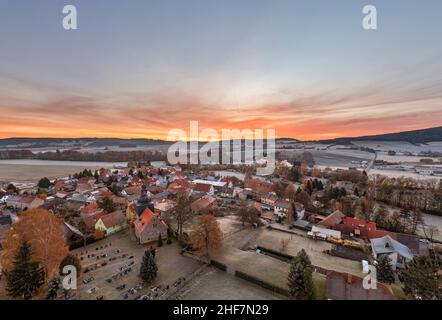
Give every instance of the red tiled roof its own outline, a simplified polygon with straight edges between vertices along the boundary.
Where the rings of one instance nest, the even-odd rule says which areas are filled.
[[[336,224],[331,228],[338,230],[345,234],[353,233],[358,236],[363,237],[370,239],[376,238],[380,238],[386,235],[390,235],[393,239],[397,239],[396,233],[382,230],[378,230],[375,222],[370,221],[366,221],[362,219],[352,217],[344,216],[341,222]],[[322,224],[325,220],[320,223]]]
[[[331,214],[321,221],[319,224],[326,227],[331,228],[338,224],[342,221],[344,217],[347,217],[339,210],[337,210]]]
[[[192,189],[195,191],[202,192],[206,192],[206,193],[210,192],[211,188],[211,186],[210,184],[200,183],[196,183],[194,188]]]
[[[140,233],[141,233],[148,227],[150,222],[155,215],[152,212],[149,208],[146,208],[142,213],[138,219],[134,221],[134,226],[136,230]]]
[[[142,195],[141,194],[141,186],[132,186],[131,187],[127,187],[123,190],[128,194]]]
[[[125,205],[127,200],[126,199],[126,198],[113,195],[114,196],[111,196],[112,201],[117,204],[124,205]]]
[[[85,224],[88,229],[93,229],[96,223],[99,219],[105,215],[105,213],[101,211],[102,212],[97,212],[96,214],[89,216],[83,217],[83,220]]]
[[[87,213],[91,213],[95,211],[97,211],[98,205],[95,203],[90,203],[86,205],[82,210],[82,212]]]
[[[367,238],[371,240],[372,239],[381,238],[387,235],[388,235],[395,240],[397,240],[397,234],[394,232],[387,231],[383,230],[379,230],[375,229],[376,230],[371,230],[367,232]]]
[[[159,193],[164,191],[164,188],[160,186],[156,186],[155,185],[151,186],[147,186],[147,191],[151,192],[152,193]]]
[[[89,183],[94,181],[96,180],[92,177],[83,177],[78,179],[78,184],[89,184]]]
[[[257,179],[250,179],[245,181],[245,187],[248,188],[252,189],[254,192],[262,194],[265,194],[273,191],[273,184],[271,183],[266,182],[260,179],[256,178]]]
[[[377,289],[372,289],[368,290],[363,288],[363,279],[357,276],[346,273],[342,273],[335,271],[328,271],[326,281],[327,298],[338,300],[393,300],[394,296],[392,288],[388,285],[383,283],[377,282]]]
[[[287,209],[290,209],[291,208],[291,204],[290,201],[279,199],[277,200],[276,200],[274,205],[275,207],[279,207]]]

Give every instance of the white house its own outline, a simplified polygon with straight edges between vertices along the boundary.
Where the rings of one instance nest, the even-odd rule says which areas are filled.
[[[288,214],[292,207],[291,205],[291,201],[279,199],[274,202],[274,214],[281,218],[286,218]]]
[[[379,258],[380,256],[387,255],[391,262],[393,269],[400,268],[402,269],[405,268],[405,262],[409,261],[413,259],[413,255],[411,251],[408,247],[393,239],[388,235],[381,238],[372,239],[370,240],[373,254],[374,258]]]
[[[309,232],[308,233],[309,236],[316,238],[320,238],[325,240],[329,237],[332,237],[336,239],[341,239],[341,233],[340,231],[323,228],[317,227],[318,226],[313,226],[311,231]]]

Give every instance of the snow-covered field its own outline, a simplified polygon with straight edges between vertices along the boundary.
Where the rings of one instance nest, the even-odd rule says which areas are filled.
[[[426,157],[415,156],[395,155],[391,156],[386,153],[378,153],[377,161],[378,160],[382,160],[393,163],[412,163],[419,164],[421,159],[432,159],[435,163],[439,162],[442,158]]]
[[[434,179],[440,181],[441,177],[432,176],[428,175],[420,175],[413,171],[409,171],[389,170],[385,170],[373,169],[369,171],[369,176],[381,175],[386,176],[392,178],[398,178],[402,177],[411,178],[418,180],[427,180]]]
[[[398,152],[409,152],[418,153],[422,151],[442,152],[442,142],[432,142],[424,144],[415,145],[408,142],[385,141],[381,142],[377,141],[352,141],[354,145],[366,147],[381,151],[385,151],[386,152],[391,150]]]

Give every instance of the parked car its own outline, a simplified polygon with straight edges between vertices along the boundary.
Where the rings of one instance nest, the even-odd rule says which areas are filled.
[[[87,284],[93,281],[95,279],[93,277],[89,277],[83,280],[84,285],[85,284]]]
[[[86,291],[90,294],[94,293],[99,289],[97,287],[92,287],[94,288],[90,288],[89,290]]]

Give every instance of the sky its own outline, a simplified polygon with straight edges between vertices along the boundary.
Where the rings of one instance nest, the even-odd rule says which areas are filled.
[[[176,128],[188,130],[190,121],[199,121],[199,129],[276,129],[276,136],[311,140],[394,132],[442,126],[442,2],[438,0],[321,0],[300,1],[294,0],[93,0],[0,0],[0,138],[15,137],[90,137],[165,138],[170,130]],[[377,7],[378,29],[369,31],[362,29],[363,8],[367,3]],[[63,30],[63,5],[74,4],[78,11],[78,30]]]

